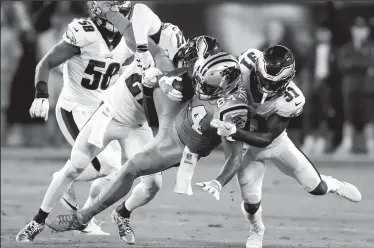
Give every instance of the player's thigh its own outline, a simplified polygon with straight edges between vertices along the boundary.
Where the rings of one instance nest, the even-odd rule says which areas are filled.
[[[139,176],[154,174],[166,170],[175,165],[179,163],[183,153],[183,147],[176,135],[173,129],[160,129],[155,139],[148,143],[140,153],[138,153],[132,158],[130,160],[137,170]]]
[[[142,151],[147,144],[151,142],[154,138],[152,131],[146,123],[144,126],[136,129],[131,132],[130,133],[127,138],[122,141],[122,146],[127,158],[129,159],[133,157],[138,153]],[[157,172],[159,173],[149,175],[141,176],[140,178],[141,182],[146,184],[152,187],[154,186],[161,187],[162,179],[161,172]]]
[[[98,147],[94,145],[89,142],[90,135],[91,135],[94,123],[94,118],[90,118],[87,123],[83,126],[78,135],[74,143],[71,154],[71,159],[72,163],[82,166],[88,166],[84,164],[88,162],[88,163],[96,161],[95,157],[103,150],[106,148],[112,139],[106,135],[104,135],[103,145],[102,147]]]
[[[56,107],[56,119],[59,127],[64,136],[68,142],[72,145],[73,145],[79,133],[82,128],[88,121],[94,113],[94,111],[87,111],[78,109],[74,109],[70,111],[67,110],[58,105]]]
[[[237,180],[243,194],[243,189],[246,188],[250,189],[252,188],[261,189],[264,176],[266,169],[266,167],[264,161],[255,160],[253,155],[246,152],[246,154],[242,157],[242,161],[238,171],[237,172]]]
[[[138,128],[134,128],[130,130],[128,136],[121,143],[121,145],[124,151],[127,158],[132,158],[136,154],[142,151],[147,144],[151,142],[154,138],[151,128],[146,124],[145,123],[142,127]]]
[[[118,141],[117,140],[113,140],[108,143],[108,145],[96,156],[97,162],[96,160],[97,165],[95,167],[99,172],[105,175],[107,175],[115,171],[118,171],[122,166],[122,154],[121,147]],[[94,165],[94,163],[95,158],[92,162]]]
[[[272,156],[271,160],[276,166],[280,170],[285,174],[294,178],[302,185],[314,185],[319,183],[321,179],[319,173],[312,163],[292,142],[288,137],[282,144],[282,150],[276,153]]]

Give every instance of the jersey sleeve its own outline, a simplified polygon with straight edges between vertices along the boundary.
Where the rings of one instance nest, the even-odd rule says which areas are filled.
[[[186,44],[186,40],[184,36],[182,31],[180,30],[178,26],[173,25],[169,23],[164,23],[164,24],[161,36],[167,36],[165,37],[166,39],[168,44],[159,44],[165,46],[169,57],[172,61],[179,48],[185,45]]]
[[[303,94],[299,88],[292,82],[290,84],[287,88],[284,95],[281,97],[279,102],[277,102],[276,108],[276,112],[274,112],[280,116],[290,118],[299,116],[302,112],[305,104],[305,98]]]
[[[216,114],[217,115],[219,115],[214,118],[217,118],[222,121],[228,121],[233,123],[239,128],[244,128],[247,121],[248,115],[248,106],[246,101],[237,94],[232,94],[220,99],[217,102],[218,108]]]
[[[162,24],[160,18],[147,6],[143,4],[137,4],[134,6],[134,10],[133,15],[131,20],[133,28],[136,44],[147,44],[148,42],[148,36],[152,35],[158,32]]]
[[[257,60],[257,58],[261,56],[262,52],[256,49],[251,49],[248,49],[242,53],[239,57],[239,61],[241,72],[244,78],[248,76],[253,68],[256,60]]]
[[[87,46],[95,41],[96,37],[95,27],[94,26],[92,22],[86,19],[75,19],[68,25],[67,29],[63,35],[63,40],[68,43],[75,46],[82,48]]]

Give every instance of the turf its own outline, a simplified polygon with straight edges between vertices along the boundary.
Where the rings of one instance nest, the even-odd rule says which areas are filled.
[[[40,205],[43,196],[50,182],[51,177],[64,163],[65,154],[58,152],[53,153],[40,151],[35,157],[35,150],[16,150],[2,150],[1,179],[1,247],[31,247],[36,248],[69,247],[80,248],[87,247],[94,248],[135,247],[179,247],[194,248],[245,247],[248,226],[240,211],[241,198],[235,179],[227,185],[221,193],[221,200],[217,201],[207,193],[195,187],[193,196],[176,195],[173,191],[176,173],[176,168],[164,173],[162,189],[153,201],[147,205],[134,211],[131,220],[137,236],[136,246],[129,246],[121,243],[116,234],[116,228],[109,217],[113,207],[96,217],[104,222],[102,228],[112,234],[108,236],[88,236],[71,232],[54,234],[47,227],[32,244],[19,244],[14,241],[17,232],[33,217]],[[355,184],[362,191],[363,201],[357,204],[352,203],[333,195],[316,197],[308,194],[292,179],[282,174],[275,168],[270,166],[266,173],[263,193],[264,222],[267,228],[264,243],[265,248],[287,247],[310,248],[324,247],[337,248],[349,247],[354,248],[374,247],[374,192],[373,187],[374,161],[335,160],[331,161],[319,159],[315,165],[324,175],[332,175]],[[210,158],[202,160],[195,171],[194,182],[213,179],[218,173],[223,156],[214,152]],[[89,188],[88,183],[77,183],[76,187],[79,203],[83,204]],[[58,203],[50,217],[67,211]]]

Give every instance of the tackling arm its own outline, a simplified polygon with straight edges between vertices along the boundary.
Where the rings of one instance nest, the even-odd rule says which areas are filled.
[[[132,51],[136,51],[136,43],[133,30],[132,23],[119,12],[111,11],[105,14],[105,16],[109,22],[111,22],[119,31],[125,39],[128,46]],[[172,61],[168,58],[167,54],[148,37],[148,49],[155,61],[156,67],[160,69],[161,71],[166,72],[172,71],[174,68]]]
[[[234,176],[239,168],[241,163],[242,151],[242,142],[234,141],[236,142],[230,142],[224,137],[222,137],[222,143],[224,150],[226,160],[219,174],[215,180],[217,180],[221,185],[222,186],[226,185]]]
[[[284,117],[274,114],[268,118],[266,123],[267,125],[267,132],[250,131],[246,131],[243,129],[238,128],[234,134],[231,137],[235,140],[244,142],[252,146],[263,148],[271,144],[271,142],[283,132],[287,127],[290,120],[290,117]]]
[[[158,16],[147,6],[143,4],[135,4],[131,21],[132,23],[133,28],[134,32],[134,37],[137,45],[148,45],[148,36],[151,35],[155,34],[160,28],[162,23]]]

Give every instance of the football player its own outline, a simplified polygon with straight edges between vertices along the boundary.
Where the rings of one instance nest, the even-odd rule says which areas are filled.
[[[116,81],[120,70],[125,61],[135,53],[135,60],[139,67],[147,67],[153,60],[152,55],[154,55],[156,65],[166,71],[174,68],[170,60],[162,49],[157,46],[152,40],[148,40],[149,50],[135,49],[133,32],[121,32],[103,18],[97,17],[92,19],[82,20],[75,20],[70,24],[61,41],[40,61],[36,69],[36,90],[35,99],[30,110],[31,117],[41,117],[47,120],[48,116],[48,78],[49,70],[65,62],[64,69],[64,87],[59,99],[58,106],[56,110],[57,119],[62,130],[72,145],[80,130],[98,108],[102,100],[102,93]],[[47,191],[40,209],[33,219],[17,234],[16,242],[30,242],[44,229],[47,216],[63,192],[82,171],[70,177],[72,171],[76,172],[73,161],[68,160],[65,166],[59,171],[54,174],[51,184]],[[121,165],[121,148],[118,142],[111,142],[104,152],[91,160],[95,171],[90,166],[81,176],[80,180],[87,180],[110,174],[112,172],[116,172]],[[117,13],[127,20],[130,13],[128,8],[119,6]]]
[[[145,147],[143,151],[128,160],[119,173],[105,188],[95,200],[94,204],[88,208],[69,215],[60,215],[53,222],[48,222],[48,226],[56,231],[80,230],[84,228],[91,218],[107,208],[127,194],[131,188],[133,182],[137,177],[154,173],[165,170],[179,164],[186,145],[194,153],[202,157],[206,156],[222,142],[225,151],[226,161],[218,177],[214,180],[201,185],[218,199],[221,188],[230,181],[236,172],[237,167],[241,160],[242,142],[232,142],[225,139],[221,139],[214,128],[210,127],[211,120],[217,116],[222,120],[229,120],[235,123],[240,127],[244,127],[248,113],[247,102],[245,90],[238,90],[241,82],[240,68],[236,58],[230,54],[221,52],[210,56],[196,64],[193,73],[193,78],[195,86],[195,96],[184,105],[182,109],[175,107],[170,109],[169,115],[174,116],[174,121],[165,129],[164,116],[160,115],[159,109],[168,107],[164,104],[159,108],[158,95],[160,88],[156,88],[154,93],[157,111],[159,115],[159,130],[154,140]],[[117,223],[121,237],[124,226],[121,205],[111,214]],[[163,97],[163,103],[176,105],[169,98]],[[176,75],[183,77],[187,70],[179,70]],[[189,162],[194,158],[188,157],[183,158]]]
[[[266,49],[263,53],[255,49],[249,49],[240,55],[239,59],[244,80],[244,84],[247,90],[250,105],[255,110],[256,116],[249,120],[250,130],[239,128],[234,124],[217,120],[214,124],[217,128],[220,135],[225,136],[237,141],[242,141],[249,145],[244,155],[241,166],[237,173],[237,177],[243,200],[241,207],[243,213],[250,224],[249,236],[246,244],[246,248],[261,248],[265,229],[262,219],[262,208],[261,204],[262,190],[262,184],[264,176],[266,163],[271,161],[285,174],[292,177],[305,188],[307,192],[313,195],[323,195],[330,193],[340,196],[353,202],[358,202],[362,199],[359,190],[352,184],[338,180],[332,177],[321,175],[310,161],[292,142],[287,135],[286,129],[291,118],[301,114],[305,101],[303,94],[292,80],[295,74],[295,62],[292,52],[284,46],[277,45]]]
[[[148,46],[148,36],[158,45],[164,50],[171,60],[179,49],[186,44],[186,40],[181,30],[176,26],[169,23],[162,23],[157,15],[144,4],[136,4],[131,12],[132,7],[130,1],[127,1],[118,7],[120,11],[127,10],[129,19],[131,20],[134,32],[134,36],[138,50],[141,46],[145,51]],[[157,174],[141,178],[141,182],[135,187],[126,203],[128,221],[131,213],[134,209],[144,205],[154,198],[161,186],[162,182],[161,172]],[[128,89],[132,95],[137,99],[138,103],[142,104],[143,95],[141,83],[141,71],[134,71],[134,65],[130,68],[126,69],[126,77],[121,80],[125,81]],[[90,190],[90,194],[83,208],[85,208],[89,206],[110,178],[110,177],[97,179],[93,184]],[[71,189],[63,195],[62,199],[65,206],[74,211],[78,208],[71,208],[71,206],[77,206],[74,195]],[[110,90],[110,92],[117,92],[113,99],[112,94],[108,94],[107,101],[115,100],[118,95],[120,100],[124,96],[120,94],[124,89],[123,84]],[[127,241],[132,245],[135,241],[135,236],[129,222],[128,222],[127,235]],[[127,146],[126,153],[131,154],[142,146],[139,142],[139,146]],[[84,230],[84,233],[100,233],[99,231],[92,228],[92,224]],[[133,148],[132,152],[127,152],[130,147]],[[132,98],[127,98],[123,100],[132,101]],[[129,107],[133,105],[119,105],[120,107],[125,106]],[[127,111],[127,115],[132,111]],[[139,113],[142,113],[142,108]]]

